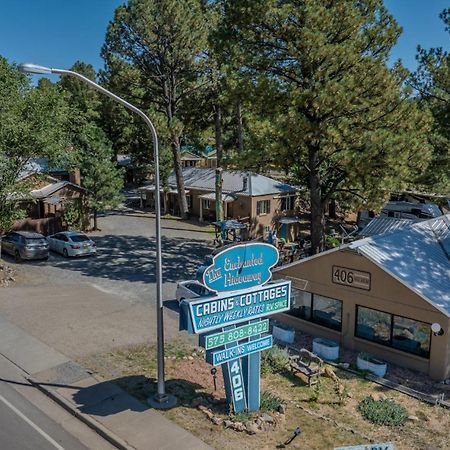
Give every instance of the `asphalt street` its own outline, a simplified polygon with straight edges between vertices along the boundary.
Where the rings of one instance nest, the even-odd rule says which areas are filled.
[[[51,401],[27,382],[18,369],[6,359],[0,355],[0,448],[7,450],[62,450],[112,449],[112,447],[87,427]],[[71,428],[75,435],[66,430]]]

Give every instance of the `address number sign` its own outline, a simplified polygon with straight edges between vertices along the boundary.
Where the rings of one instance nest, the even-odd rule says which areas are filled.
[[[348,268],[344,267],[336,266],[332,266],[332,281],[333,283],[356,288],[360,289],[369,290],[371,289],[371,275],[370,273]]]

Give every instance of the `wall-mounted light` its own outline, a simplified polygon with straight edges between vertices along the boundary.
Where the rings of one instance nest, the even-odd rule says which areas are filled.
[[[439,323],[434,323],[431,325],[431,329],[435,337],[436,336],[441,336],[444,334],[444,330],[443,329]]]

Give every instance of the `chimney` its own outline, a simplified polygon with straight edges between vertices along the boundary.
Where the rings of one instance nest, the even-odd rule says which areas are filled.
[[[245,191],[247,190],[248,184],[248,179],[246,175],[244,175],[243,180],[243,185],[242,190]]]
[[[80,185],[81,180],[80,173],[80,169],[77,168],[69,172],[69,182],[74,183],[72,184]]]

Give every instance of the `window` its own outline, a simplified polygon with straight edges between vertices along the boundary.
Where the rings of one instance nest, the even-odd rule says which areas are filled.
[[[188,194],[187,193],[186,198],[188,209],[191,209],[192,207],[192,195]]]
[[[211,200],[207,199],[202,199],[202,208],[205,209],[211,209]]]
[[[372,309],[358,306],[357,309],[357,313],[356,336],[361,337],[376,342],[389,345],[391,329],[391,322],[392,318],[390,314]]]
[[[294,203],[295,197],[293,196],[289,196],[285,197],[281,197],[280,201],[281,205],[281,211],[290,211],[294,209]]]
[[[262,201],[257,201],[257,213],[258,217],[260,215],[269,214],[270,212],[270,200],[260,200]]]
[[[419,355],[425,357],[429,357],[430,347],[430,325],[425,323],[402,317],[394,316],[393,329],[392,346],[395,348]]]
[[[340,331],[342,326],[342,302],[339,300],[326,297],[292,288],[291,294],[292,296],[291,309],[288,314],[301,319],[311,321],[326,327],[329,328]]]
[[[287,313],[293,316],[306,320],[311,320],[312,294],[308,292],[293,288],[291,290],[291,310]]]
[[[340,331],[342,326],[342,301],[314,294],[313,301],[312,320],[317,323],[330,328]]]
[[[355,336],[392,347],[396,349],[428,358],[430,351],[430,338],[431,332],[430,325],[426,323],[360,306],[357,306],[357,314]]]

